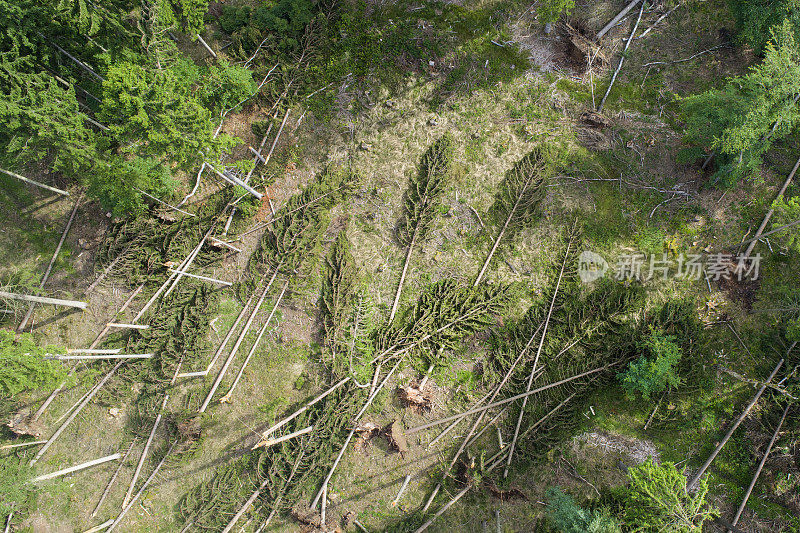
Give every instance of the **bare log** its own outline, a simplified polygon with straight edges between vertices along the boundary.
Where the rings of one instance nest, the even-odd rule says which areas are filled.
[[[10,449],[19,447],[23,447],[41,444],[48,442],[45,440],[36,440],[38,441],[33,441],[21,443],[12,444],[0,446],[0,450]]]
[[[39,284],[39,290],[41,291],[46,283],[52,270],[53,266],[59,255],[61,250],[79,207],[81,198],[79,197],[76,201],[61,236],[58,244],[53,254],[46,270]],[[26,313],[16,331],[20,332],[24,330],[35,308],[35,303],[31,303]]]
[[[110,349],[69,349],[69,348],[65,350],[69,354],[119,354],[122,350],[122,348]]]
[[[639,25],[645,5],[643,1],[638,17],[629,38],[626,42],[624,49],[622,53],[617,67],[613,74],[610,82],[605,94],[602,99],[597,109],[597,113],[602,113],[603,108],[618,75],[623,65],[626,53],[629,47],[632,42]],[[630,7],[639,1],[640,0],[635,0]]]
[[[747,489],[740,505],[731,524],[736,526],[742,514],[766,461],[768,458],[772,448],[778,437],[778,436],[792,403],[787,403],[781,418],[773,434],[766,450]]]
[[[750,242],[743,256],[744,260],[748,259],[753,251],[758,241],[761,237],[767,225],[774,213],[774,209],[770,208],[766,214],[754,237]],[[776,197],[776,200],[784,195],[787,189],[800,166],[800,159],[799,157],[792,170],[783,184]]]
[[[437,425],[443,424],[470,414],[474,414],[515,401],[520,399],[564,384],[602,371],[607,369],[612,365],[605,365],[605,366],[593,369],[579,374],[538,388],[527,392],[518,394],[514,396],[480,407],[434,421],[406,430],[406,435],[410,435]]]
[[[185,276],[197,279],[214,283],[222,285],[226,287],[230,286],[233,284],[230,282],[216,279],[200,275],[193,274],[183,271],[178,271],[170,268],[170,272],[181,273]]]
[[[758,390],[736,421],[732,424],[727,433],[697,472],[687,484],[687,489],[692,489],[708,468],[741,423],[761,396],[778,371],[784,363],[784,359],[781,359],[772,372],[766,381]]]
[[[129,329],[133,329],[142,330],[149,329],[149,325],[132,324],[126,323],[122,323],[110,322],[107,324],[109,328]]]
[[[89,355],[60,355],[49,357],[48,358],[59,360],[98,360],[121,359],[149,359],[155,356],[151,353],[147,353],[145,354],[111,354]]]
[[[138,436],[131,443],[128,449],[122,458],[118,467],[115,471],[105,488],[95,508],[90,516],[94,518],[110,492],[111,489],[123,468],[126,460],[129,456],[138,440]]]
[[[55,432],[30,462],[30,466],[34,464],[40,459],[53,443],[77,416],[103,386],[106,383],[125,361],[121,360],[116,364],[86,396],[78,405],[67,419]]]
[[[599,40],[612,28],[634,7],[642,0],[633,0],[621,11],[605,26],[597,33],[596,39]]]
[[[266,295],[278,272],[277,267],[272,277],[264,289],[251,314],[244,326],[242,331],[212,386],[207,396],[198,412],[203,413],[208,407],[214,394],[221,383],[229,367],[233,360],[263,302]]]
[[[50,191],[64,196],[70,196],[70,194],[66,191],[43,184],[2,168],[0,168],[0,172],[27,183]]]
[[[94,466],[118,459],[122,456],[119,452],[111,455],[82,463],[78,465],[50,473],[42,475],[32,479],[29,483],[35,483],[63,476],[75,472]]]
[[[396,496],[391,505],[392,507],[396,507],[409,482],[411,478],[411,474],[405,476],[404,480]]]
[[[165,394],[163,402],[150,433],[136,467],[133,477],[123,500],[122,508],[124,508],[131,499],[135,485],[141,472],[149,450],[161,421],[167,402],[169,398],[169,394]]]
[[[127,513],[138,500],[141,496],[146,488],[150,484],[162,467],[166,459],[172,451],[177,443],[176,440],[170,447],[166,454],[159,462],[154,470],[144,483],[140,489],[130,502],[127,507],[124,508],[120,514],[111,525],[108,530],[109,532],[114,530],[118,525]]]
[[[255,340],[253,345],[247,355],[229,390],[219,401],[221,403],[230,403],[232,394],[241,379],[246,368],[253,355],[254,355],[260,342],[281,302],[289,284],[289,280],[287,279],[267,319],[260,330]]]
[[[78,301],[67,300],[29,295],[0,291],[0,298],[5,298],[10,299],[44,304],[55,305],[84,309],[87,307],[87,303]]]
[[[207,44],[199,34],[197,34],[197,39],[200,44],[205,48],[212,57],[216,59],[217,55],[215,51]]]
[[[104,530],[113,524],[113,519],[110,519],[105,522],[96,526],[93,527],[83,532],[84,533],[99,533],[99,532]]]

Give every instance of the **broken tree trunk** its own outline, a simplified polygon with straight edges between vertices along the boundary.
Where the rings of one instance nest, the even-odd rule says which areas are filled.
[[[229,390],[219,401],[221,403],[230,403],[232,394],[241,379],[246,368],[250,360],[255,353],[262,338],[273,317],[279,306],[288,287],[290,280],[287,279],[267,319],[257,335],[253,345],[247,355]]]
[[[393,303],[388,320],[391,323],[395,315],[399,305],[400,298],[411,256],[417,235],[416,229],[410,243],[407,248],[403,267]]]
[[[6,298],[10,299],[44,304],[55,305],[84,309],[87,307],[87,303],[78,301],[67,300],[29,295],[0,291],[0,298]]]
[[[414,434],[420,431],[458,419],[464,416],[481,412],[491,408],[498,407],[549,389],[602,371],[608,369],[611,365],[606,365],[579,374],[538,388],[527,392],[518,394],[514,396],[480,407],[434,421],[406,430],[406,435]]]
[[[753,239],[748,246],[743,256],[743,260],[747,260],[750,256],[774,213],[774,209],[770,208],[766,214]],[[800,159],[799,157],[792,170],[783,184],[776,197],[776,200],[784,195],[794,176],[800,166]]]
[[[38,420],[55,398],[63,389],[66,385],[66,380],[61,382],[57,388],[51,393],[39,409],[33,415],[32,420]],[[94,340],[88,349],[74,352],[79,353],[97,353],[102,351],[94,349],[100,342],[110,328],[107,324]],[[136,296],[140,293],[144,286],[144,282],[131,294],[114,316],[117,316],[126,310]],[[68,376],[74,375],[77,367],[73,366]],[[121,349],[106,351],[104,353],[119,353]],[[69,349],[67,353],[72,353]]]
[[[55,262],[57,259],[74,219],[80,204],[81,196],[76,201],[66,225],[62,233],[61,237],[45,272],[39,284],[39,290],[42,290],[48,279]],[[32,314],[35,307],[35,303],[31,303],[17,330],[19,332],[24,330]]]
[[[735,431],[767,388],[767,384],[770,383],[785,361],[782,358],[775,367],[764,384],[758,390],[739,417],[731,426],[727,433],[697,472],[687,484],[687,489],[693,489],[696,484],[711,464]]]
[[[278,273],[278,267],[263,291],[235,344],[213,384],[207,396],[198,412],[203,413],[208,407],[214,394],[224,378],[226,373],[256,316],[270,287]]]
[[[129,456],[138,440],[137,436],[132,442],[125,454],[121,458],[119,466],[115,471],[107,485],[91,515],[90,515],[93,519],[97,514],[100,508],[104,502],[121,471],[127,458]]]
[[[113,531],[141,496],[146,488],[150,484],[162,467],[165,461],[172,451],[177,443],[176,440],[170,447],[167,452],[157,465],[154,470],[144,483],[140,489],[130,502],[127,507],[124,508],[120,514],[114,521],[109,528],[108,531]]]
[[[377,395],[399,366],[404,358],[400,358],[392,369],[388,373],[377,389],[368,398],[364,405],[354,418],[352,423],[354,427],[351,430],[334,462],[321,487],[314,499],[311,505],[311,510],[315,509],[335,470],[342,458],[347,448],[355,433],[357,425],[360,419],[372,403]]]
[[[80,404],[74,409],[72,413],[67,419],[56,431],[39,451],[34,458],[30,461],[30,465],[34,464],[40,459],[53,443],[77,416],[82,410],[125,361],[126,360],[122,360],[116,364],[86,396]]]
[[[643,1],[639,12],[638,17],[629,38],[626,42],[624,49],[622,53],[617,67],[613,74],[608,87],[597,109],[597,113],[602,113],[603,108],[618,75],[623,65],[626,53],[633,40],[642,16],[645,5]],[[635,4],[639,0],[636,0]]]
[[[736,526],[742,514],[766,461],[768,458],[772,448],[777,439],[792,403],[788,403],[777,426],[773,434],[766,450],[747,489],[740,505],[731,524]]]
[[[278,422],[262,433],[262,440],[266,440],[273,432],[282,427],[320,401],[351,380],[352,378],[348,377],[341,380],[319,395],[299,409],[287,417]]]
[[[118,459],[122,456],[119,452],[111,455],[97,459],[82,463],[78,465],[71,467],[47,474],[42,475],[32,479],[29,483],[35,483],[59,477],[94,466]]]
[[[52,187],[25,177],[10,171],[0,168],[0,172],[20,180],[24,182],[56,193],[62,195],[66,196],[70,196],[69,192],[56,188]]]
[[[177,378],[195,376],[204,376],[208,374],[227,345],[227,344],[247,311],[255,295],[251,294],[251,295],[238,315],[234,323],[226,335],[221,344],[215,353],[205,371],[199,372],[195,372],[181,373],[177,375]]]
[[[530,391],[536,374],[539,360],[543,347],[549,324],[556,301],[560,287],[567,261],[570,255],[570,251],[572,244],[572,239],[568,244],[551,301],[543,328],[536,354],[534,359],[533,368],[529,376],[526,387],[526,392]],[[508,472],[515,448],[528,400],[527,395],[523,400],[519,415],[517,421],[506,464],[503,474],[503,479],[507,478]]]
[[[160,409],[139,460],[132,479],[128,489],[123,500],[122,507],[124,508],[131,499],[135,485],[141,472],[149,450],[161,421],[163,413],[166,407],[167,402],[169,398],[169,394],[166,393]]]
[[[305,428],[278,438],[261,441],[250,449],[253,450],[262,447],[269,447],[291,439],[296,437],[301,436],[310,432],[314,429],[312,425]]]
[[[262,199],[263,195],[239,179],[234,176],[225,173],[218,170],[212,165],[206,161],[207,166],[212,169],[211,170],[225,181],[235,186],[239,186],[249,193],[254,196],[258,199]]]
[[[217,55],[215,51],[207,44],[199,34],[197,34],[197,38],[198,42],[202,45],[211,56],[216,59]]]
[[[633,0],[605,26],[597,33],[596,39],[599,40],[624,17],[634,7],[642,0]]]
[[[168,269],[172,272],[178,273],[183,275],[189,277],[222,285],[226,287],[234,285],[232,284],[234,283],[205,276],[193,274],[183,271],[178,271],[174,269]]]

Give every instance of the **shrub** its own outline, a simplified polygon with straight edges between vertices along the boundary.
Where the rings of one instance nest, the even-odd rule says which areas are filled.
[[[706,477],[698,481],[696,491],[690,495],[686,486],[688,479],[671,463],[656,464],[651,458],[647,461],[628,470],[630,485],[624,497],[624,509],[625,523],[631,527],[631,531],[657,531],[667,533],[701,533],[704,521],[719,515],[718,510],[705,504],[708,491],[708,481]]]
[[[676,367],[681,358],[682,351],[674,335],[666,335],[660,330],[651,327],[650,334],[644,340],[640,346],[648,352],[630,363],[628,369],[619,375],[623,388],[631,399],[639,392],[645,400],[649,400],[652,394],[661,392],[670,387],[676,387],[681,384],[681,380],[676,373]]]
[[[28,333],[23,333],[18,336],[12,331],[5,329],[0,329],[0,398],[9,398],[23,391],[56,386],[66,377],[66,369],[55,361],[44,359],[45,353],[62,353],[63,349],[52,346],[38,346],[34,343],[32,335]]]
[[[577,505],[573,498],[558,488],[551,487],[546,491],[547,507],[547,517],[551,527],[562,533],[621,533],[620,525],[606,510],[592,511],[584,509]]]

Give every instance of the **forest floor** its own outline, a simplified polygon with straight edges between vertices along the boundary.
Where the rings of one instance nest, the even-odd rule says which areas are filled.
[[[287,123],[271,193],[276,209],[328,164],[348,164],[360,182],[354,194],[334,210],[325,245],[345,227],[371,295],[383,312],[390,307],[405,255],[394,239],[402,196],[425,148],[446,132],[455,138],[454,176],[430,239],[413,254],[402,300],[407,304],[430,282],[448,278],[471,279],[478,271],[494,237],[483,219],[504,172],[536,143],[547,139],[561,144],[576,157],[573,172],[557,176],[548,187],[542,222],[524,231],[498,261],[489,281],[544,286],[559,243],[559,228],[577,218],[593,250],[611,260],[629,251],[699,253],[725,243],[736,244],[759,223],[764,207],[790,168],[798,139],[776,148],[769,156],[762,181],[727,190],[706,187],[707,175],[696,165],[678,164],[675,155],[681,148],[680,126],[675,113],[675,97],[705,90],[727,76],[741,73],[753,58],[729,42],[732,21],[721,17],[723,0],[713,0],[681,7],[643,39],[634,42],[604,112],[610,124],[597,129],[582,117],[602,95],[636,15],[635,11],[604,39],[605,65],[588,70],[575,59],[566,26],[546,35],[530,10],[507,25],[511,40],[530,58],[530,68],[488,88],[465,88],[431,109],[444,72],[409,76],[399,88],[376,87],[369,95],[341,86],[335,120],[319,120],[297,107]],[[585,414],[578,434],[552,449],[542,468],[512,472],[509,485],[521,489],[526,499],[499,500],[488,490],[474,492],[451,509],[430,531],[485,531],[500,520],[504,531],[537,531],[543,519],[543,492],[557,484],[592,501],[603,487],[618,486],[626,480],[617,463],[634,464],[654,455],[680,463],[704,457],[718,437],[718,428],[734,415],[730,400],[750,396],[752,387],[719,373],[714,394],[661,408],[670,414],[647,430],[642,429],[657,403],[628,401],[614,384],[597,391],[578,411]],[[193,451],[170,463],[125,520],[124,531],[179,531],[178,503],[189,489],[210,478],[215,468],[246,453],[272,421],[320,390],[312,358],[318,349],[319,268],[312,270],[279,309],[276,324],[259,347],[230,404],[213,405],[203,420],[203,435]],[[369,530],[384,530],[424,501],[433,485],[429,475],[446,457],[460,431],[429,449],[426,444],[439,433],[436,429],[411,437],[406,455],[390,452],[382,439],[348,454],[329,490],[330,513],[343,516],[351,510]],[[32,329],[46,341],[66,347],[86,347],[133,290],[125,280],[111,276],[85,297],[84,293],[101,269],[94,263],[110,221],[94,203],[84,203],[46,287],[51,296],[85,298],[89,305],[85,313],[63,313],[37,307]],[[782,295],[758,286],[736,293],[702,282],[672,280],[648,284],[655,304],[677,294],[693,296],[707,325],[704,349],[709,364],[722,364],[744,375],[759,376],[767,373],[721,320],[732,322],[748,344],[767,318],[750,310],[773,307]],[[0,177],[0,278],[21,286],[35,286],[56,244],[76,198],[50,200],[34,195]],[[37,466],[37,472],[47,472],[118,451],[126,440],[128,403],[134,391],[117,390],[87,407]],[[28,523],[37,532],[82,531],[99,522],[90,515],[117,464],[113,463],[49,483]],[[399,418],[407,427],[460,410],[482,391],[479,367],[486,354],[479,350],[462,354],[458,364],[433,376],[434,411],[423,416],[402,408],[392,393],[382,395],[364,419],[385,426]],[[725,451],[712,475],[712,500],[729,516],[749,478],[753,461],[745,436]],[[261,237],[261,229],[233,243],[242,250],[204,268],[201,274],[229,281],[238,281]],[[759,516],[745,515],[739,525],[749,531],[776,531],[792,522],[790,513],[756,494],[751,501]],[[571,25],[592,33],[618,10],[619,2],[578,2]],[[242,302],[221,288],[219,310],[206,340],[215,347],[241,310]],[[80,382],[56,399],[41,422],[48,429],[97,379],[84,371]],[[264,111],[251,109],[226,121],[225,131],[245,139],[234,158],[248,158],[246,147],[259,142],[247,126]],[[175,412],[206,391],[214,376],[182,379],[169,405]],[[114,517],[139,457],[133,453],[99,517]],[[762,275],[788,283],[798,268],[773,259],[764,262]],[[389,391],[422,377],[406,368],[392,380]],[[26,396],[18,407],[35,409],[48,394]],[[286,516],[269,531],[297,531],[297,524]],[[406,475],[412,479],[398,506],[390,505]],[[648,7],[642,25],[647,28],[663,10]],[[204,179],[198,201],[221,186]],[[236,220],[233,233],[257,225],[257,220]],[[260,324],[256,323],[242,348],[248,350]],[[520,301],[514,306],[520,316],[530,302]]]

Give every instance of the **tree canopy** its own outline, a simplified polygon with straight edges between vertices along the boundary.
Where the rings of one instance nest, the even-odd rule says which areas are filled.
[[[800,50],[796,44],[793,25],[787,20],[772,30],[763,61],[749,70],[748,74],[730,79],[722,89],[712,89],[701,94],[681,99],[680,103],[686,120],[686,139],[701,151],[688,151],[688,158],[700,157],[705,150],[718,153],[717,172],[714,179],[721,180],[730,184],[754,174],[760,166],[763,154],[769,149],[773,142],[792,133],[800,120],[800,109],[797,104],[797,98],[800,93]]]

